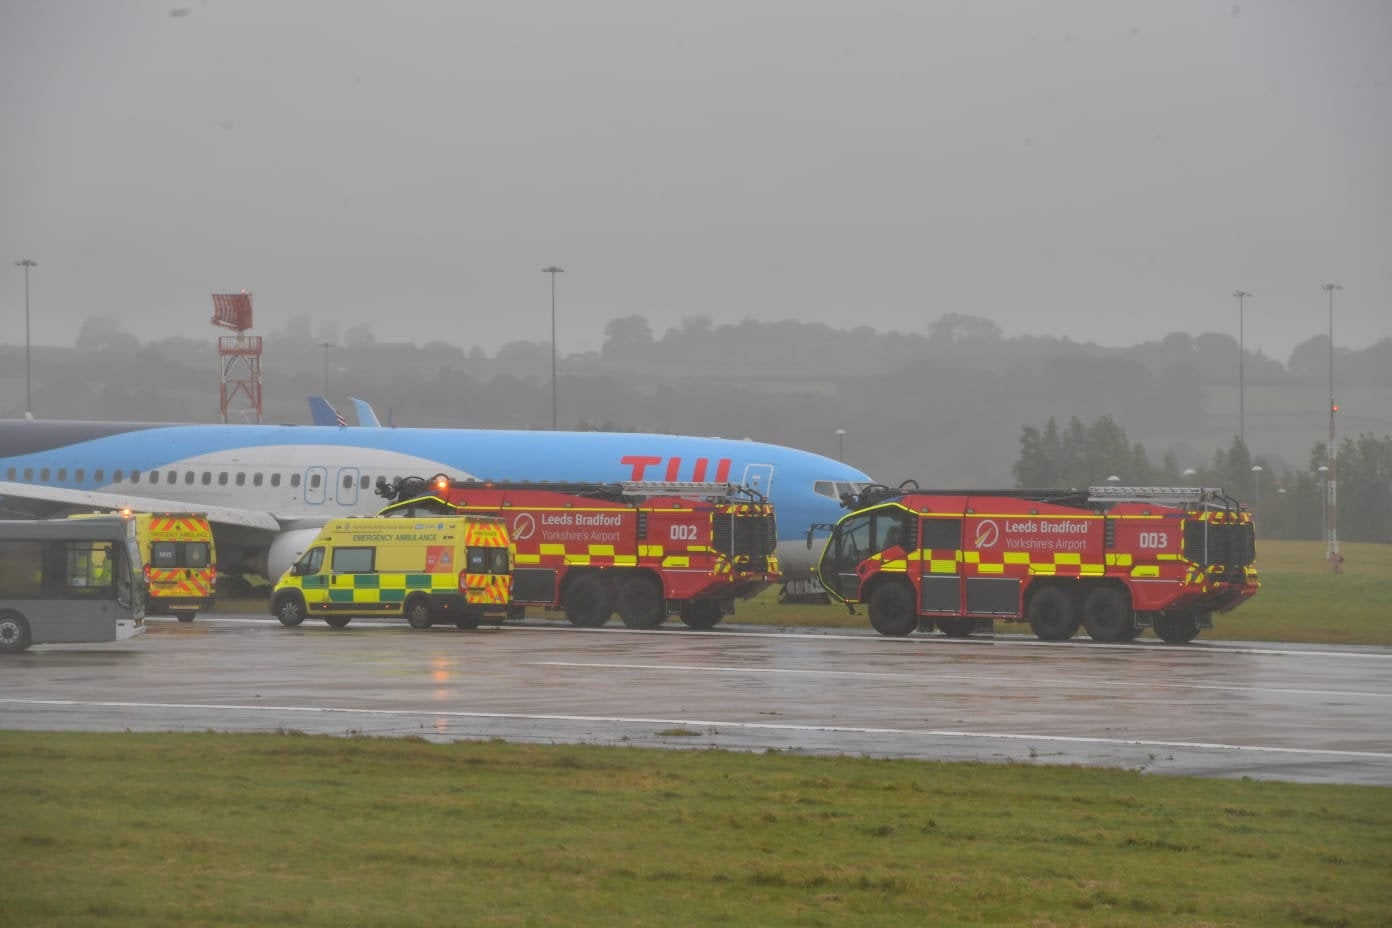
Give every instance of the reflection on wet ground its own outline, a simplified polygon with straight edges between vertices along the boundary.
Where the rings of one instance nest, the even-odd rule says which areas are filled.
[[[188,624],[152,619],[145,635],[117,644],[37,648],[0,660],[0,727],[21,729],[266,731],[282,728],[333,734],[419,735],[436,740],[471,738],[837,753],[929,759],[1104,765],[1167,773],[1392,785],[1392,650],[1201,642],[1192,645],[1049,643],[1009,635],[963,641],[926,635],[897,640],[855,632],[781,630],[743,626],[713,632],[585,630],[544,622],[468,631],[448,627],[417,631],[397,623],[356,621],[343,631],[312,622],[292,630],[260,617],[214,616]],[[663,736],[676,727],[698,732],[697,738]]]

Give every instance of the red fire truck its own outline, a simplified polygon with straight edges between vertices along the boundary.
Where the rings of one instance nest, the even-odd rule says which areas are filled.
[[[1106,486],[1082,490],[921,490],[910,480],[898,488],[872,486],[845,503],[850,512],[835,525],[818,566],[818,576],[831,595],[847,604],[868,603],[870,623],[880,634],[898,636],[936,627],[950,637],[971,635],[979,620],[1027,621],[1040,639],[1063,641],[1083,627],[1094,641],[1116,642],[1133,639],[1148,626],[1166,643],[1187,643],[1212,624],[1212,613],[1230,611],[1256,593],[1255,534],[1250,512],[1218,489]]]
[[[752,489],[730,484],[658,482],[586,483],[456,481],[442,475],[427,480],[415,477],[378,481],[377,494],[397,501],[382,510],[381,516],[436,514],[503,516],[512,535],[515,554],[512,596],[514,616],[529,605],[562,610],[573,625],[596,628],[606,623],[616,609],[626,626],[651,629],[676,613],[689,628],[711,628],[733,611],[735,599],[751,597],[781,579],[775,552],[777,537],[773,506]]]

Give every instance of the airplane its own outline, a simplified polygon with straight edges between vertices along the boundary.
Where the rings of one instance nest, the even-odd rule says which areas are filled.
[[[593,482],[682,481],[742,484],[756,489],[774,503],[778,528],[777,552],[785,577],[797,583],[810,576],[813,556],[811,537],[842,516],[840,498],[874,482],[865,473],[839,461],[799,449],[748,440],[660,434],[359,426],[144,423],[0,419],[0,518],[42,518],[95,509],[204,512],[212,522],[223,573],[254,573],[275,581],[308,545],[328,518],[376,514],[386,503],[372,490],[379,478],[444,475],[457,479]]]
[[[346,420],[322,395],[310,395],[308,399],[313,424],[318,426],[343,427],[348,425]],[[354,404],[358,425],[364,427],[383,427],[368,401],[353,397],[348,398]]]

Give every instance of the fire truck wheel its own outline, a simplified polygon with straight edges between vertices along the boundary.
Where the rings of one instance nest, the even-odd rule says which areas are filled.
[[[1199,632],[1197,617],[1192,613],[1156,615],[1153,628],[1156,636],[1166,643],[1177,644],[1188,643],[1198,636]]]
[[[1062,590],[1054,587],[1045,587],[1034,593],[1026,610],[1030,626],[1039,639],[1049,641],[1067,640],[1077,633],[1080,623],[1075,613],[1074,599]]]
[[[352,617],[344,615],[325,615],[325,621],[331,628],[340,629],[346,627],[350,622]]]
[[[913,594],[907,584],[895,582],[882,585],[874,590],[870,598],[868,606],[870,621],[875,630],[885,636],[906,636],[915,631],[918,625],[918,618],[915,611]]]
[[[1112,643],[1129,640],[1135,636],[1134,617],[1126,593],[1112,587],[1099,587],[1089,592],[1084,600],[1083,613],[1083,623],[1090,637],[1095,641]]]
[[[684,603],[681,609],[681,618],[684,624],[693,629],[710,629],[722,621],[723,615],[720,603],[714,600],[692,600]]]
[[[592,575],[582,575],[571,581],[566,587],[562,597],[562,603],[567,620],[577,627],[592,628],[603,626],[607,622],[612,611],[609,596],[604,584],[599,577]]]
[[[665,619],[665,604],[661,587],[651,578],[644,576],[633,576],[623,581],[619,587],[617,607],[621,619],[626,626],[632,628],[652,628],[662,624]]]
[[[428,600],[422,596],[414,596],[405,603],[403,613],[411,628],[422,629],[429,628],[432,623],[431,607]]]
[[[297,594],[289,593],[281,596],[276,600],[272,612],[285,627],[294,627],[300,625],[306,617],[306,611],[304,603]]]
[[[188,623],[193,622],[196,616],[196,611],[177,611],[174,614],[178,621],[182,623]]]

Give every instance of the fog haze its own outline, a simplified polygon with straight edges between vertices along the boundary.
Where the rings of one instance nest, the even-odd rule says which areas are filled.
[[[608,320],[640,314],[658,334],[696,315],[722,322],[792,320],[920,333],[946,312],[992,318],[1010,336],[1038,333],[1122,346],[1177,332],[1237,331],[1235,288],[1247,289],[1245,345],[1284,361],[1296,345],[1327,330],[1325,281],[1337,281],[1335,343],[1360,348],[1392,334],[1392,6],[1384,2],[1124,2],[1069,0],[1054,3],[714,2],[128,2],[0,0],[0,250],[10,271],[0,289],[0,343],[23,341],[23,275],[12,261],[31,257],[33,343],[69,345],[83,319],[110,314],[137,336],[212,338],[210,293],[249,289],[256,297],[256,333],[272,333],[296,315],[345,327],[366,323],[379,338],[484,347],[549,338],[550,280],[540,268],[558,264],[558,343],[563,353],[599,349]]]

